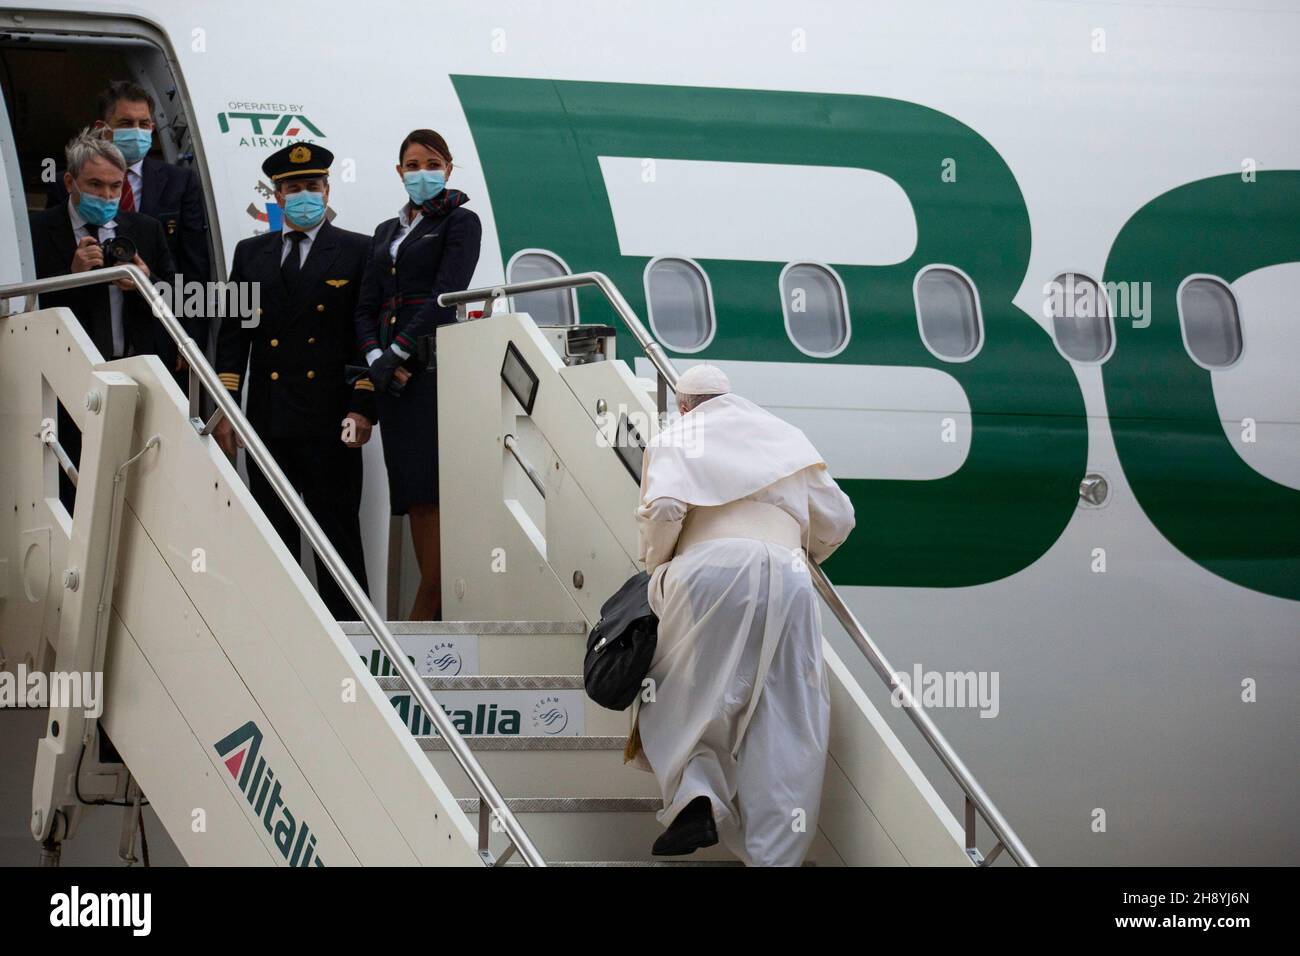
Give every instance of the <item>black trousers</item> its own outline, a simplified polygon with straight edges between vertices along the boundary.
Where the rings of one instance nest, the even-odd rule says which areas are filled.
[[[271,453],[363,590],[368,589],[359,519],[363,474],[362,449],[349,449],[334,435],[263,439]],[[251,459],[247,461],[250,490],[291,553],[301,561],[300,530],[257,465]],[[336,620],[360,620],[361,616],[353,607],[318,556],[316,560],[317,591]]]

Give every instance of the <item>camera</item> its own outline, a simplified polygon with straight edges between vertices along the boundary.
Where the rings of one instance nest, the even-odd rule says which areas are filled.
[[[119,236],[102,240],[100,244],[103,254],[103,267],[109,267],[121,264],[130,264],[134,259],[138,252],[136,244],[129,238]]]

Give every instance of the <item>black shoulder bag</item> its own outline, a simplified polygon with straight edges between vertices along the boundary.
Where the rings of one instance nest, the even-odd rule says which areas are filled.
[[[601,619],[592,629],[588,638],[583,671],[585,692],[593,701],[605,708],[621,711],[629,707],[637,696],[653,659],[657,643],[658,618],[649,607],[647,594],[649,573],[642,571],[630,578],[601,607]]]

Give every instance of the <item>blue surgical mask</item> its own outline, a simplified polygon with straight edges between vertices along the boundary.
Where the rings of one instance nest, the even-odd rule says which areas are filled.
[[[413,203],[418,206],[442,192],[445,187],[446,178],[443,170],[414,170],[405,172],[403,176],[405,188]]]
[[[147,129],[126,128],[113,130],[113,141],[123,156],[128,166],[133,165],[141,160],[148,152],[152,144],[152,131]]]
[[[284,206],[284,215],[292,224],[300,228],[307,229],[314,227],[322,220],[325,214],[325,202],[323,193],[306,191],[302,191],[290,195],[286,198]]]
[[[84,192],[80,192],[77,207],[79,214],[86,222],[96,226],[101,226],[113,220],[118,212],[119,204],[119,199],[107,199]]]

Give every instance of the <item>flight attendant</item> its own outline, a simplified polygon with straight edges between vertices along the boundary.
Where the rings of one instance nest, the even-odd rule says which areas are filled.
[[[455,321],[455,309],[437,306],[437,295],[468,288],[480,254],[481,226],[477,215],[463,206],[469,199],[463,192],[445,187],[453,169],[451,152],[442,136],[432,130],[418,129],[402,140],[396,171],[408,196],[397,217],[381,223],[373,238],[356,313],[357,336],[375,386],[393,515],[408,515],[421,578],[410,620],[438,620],[441,616],[438,433],[435,328]]]

